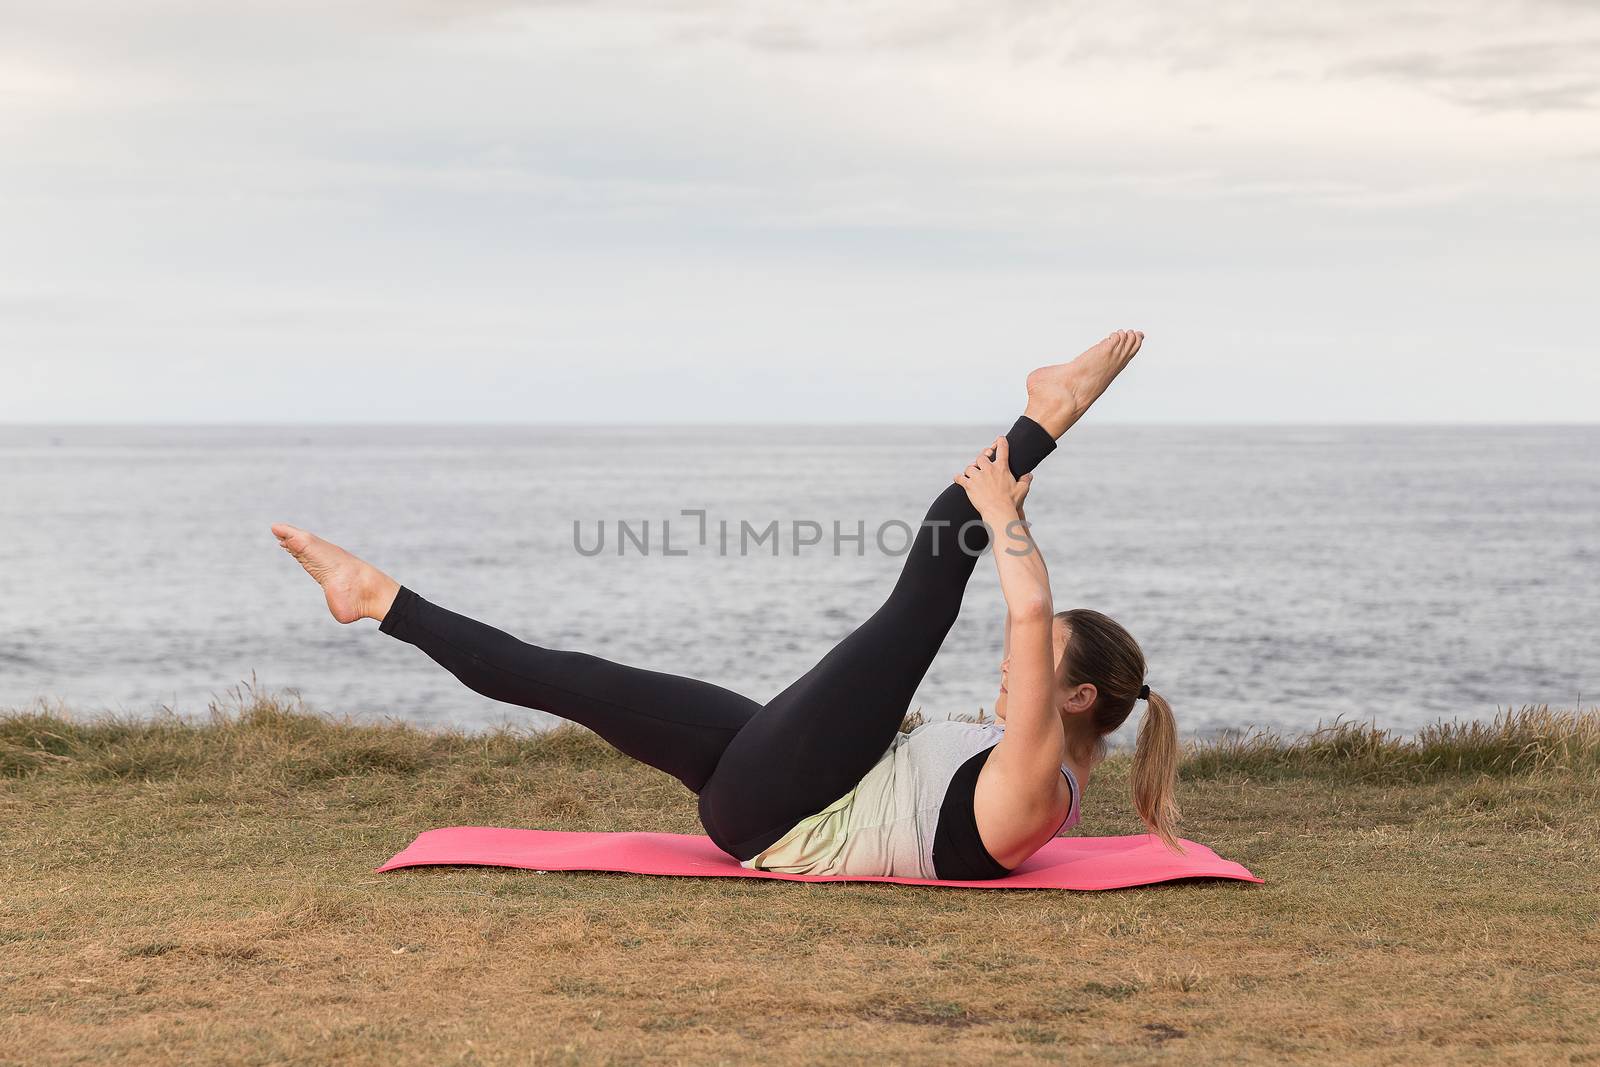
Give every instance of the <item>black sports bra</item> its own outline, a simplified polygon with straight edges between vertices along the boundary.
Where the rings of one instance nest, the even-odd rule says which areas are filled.
[[[964,762],[952,778],[942,801],[936,825],[932,856],[936,877],[942,880],[977,881],[1004,877],[1013,872],[994,859],[982,842],[976,823],[974,801],[977,780],[994,746],[990,746],[975,754]],[[1079,812],[1079,791],[1073,776],[1063,767],[1071,795],[1068,814],[1054,833],[1059,834]]]

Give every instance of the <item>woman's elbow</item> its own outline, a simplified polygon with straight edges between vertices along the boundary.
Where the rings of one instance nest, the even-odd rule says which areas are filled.
[[[1007,604],[1014,623],[1041,623],[1050,621],[1053,614],[1053,602],[1047,593],[1038,593],[1017,598],[1016,602]]]

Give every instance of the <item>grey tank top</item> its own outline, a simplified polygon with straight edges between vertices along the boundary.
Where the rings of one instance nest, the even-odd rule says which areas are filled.
[[[935,879],[932,855],[938,818],[953,776],[972,756],[999,743],[1004,735],[1004,725],[951,720],[926,723],[910,732],[897,734],[888,750],[850,793],[802,822],[760,854],[744,862],[746,867],[800,874],[851,874]],[[1061,766],[1071,791],[1071,807],[1058,833],[1077,824],[1080,814],[1079,787],[1069,767]]]

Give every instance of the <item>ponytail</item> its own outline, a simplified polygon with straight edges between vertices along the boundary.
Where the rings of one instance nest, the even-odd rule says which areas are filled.
[[[1152,690],[1147,696],[1147,706],[1139,728],[1130,776],[1133,804],[1141,820],[1173,851],[1183,852],[1174,833],[1181,815],[1175,797],[1179,751],[1175,720],[1169,703]]]
[[[1097,692],[1086,729],[1072,731],[1077,738],[1095,747],[1094,756],[1104,755],[1104,738],[1123,726],[1140,698],[1147,701],[1134,752],[1130,776],[1133,806],[1144,824],[1173,851],[1183,851],[1175,832],[1180,815],[1175,796],[1180,751],[1173,712],[1166,700],[1143,683],[1148,671],[1144,654],[1128,631],[1104,613],[1081,608],[1058,613],[1055,621],[1065,629],[1066,644],[1059,658],[1057,686],[1093,685]]]

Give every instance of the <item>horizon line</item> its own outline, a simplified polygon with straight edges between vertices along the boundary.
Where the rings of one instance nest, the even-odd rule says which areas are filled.
[[[614,429],[620,428],[681,429],[713,427],[743,428],[885,427],[890,428],[990,425],[986,419],[937,420],[795,419],[753,420],[471,420],[253,420],[68,420],[0,421],[0,429],[97,428],[199,429],[238,428],[509,428]],[[1588,421],[1560,420],[1389,419],[1309,420],[1135,420],[1115,419],[1099,421],[1088,426],[1158,428],[1389,428],[1417,427],[1440,428],[1577,428],[1600,427],[1600,419]]]

